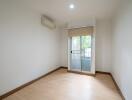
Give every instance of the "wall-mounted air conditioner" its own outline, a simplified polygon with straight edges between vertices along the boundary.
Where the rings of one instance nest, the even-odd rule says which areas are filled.
[[[54,21],[49,17],[45,15],[42,15],[41,18],[41,24],[51,29],[55,29],[56,27],[56,25]]]

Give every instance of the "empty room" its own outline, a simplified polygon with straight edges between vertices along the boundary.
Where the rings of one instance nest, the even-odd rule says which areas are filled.
[[[132,100],[132,38],[132,0],[0,0],[0,100]]]

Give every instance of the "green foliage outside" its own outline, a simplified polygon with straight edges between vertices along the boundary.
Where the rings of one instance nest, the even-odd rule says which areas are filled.
[[[91,48],[91,36],[82,36],[82,49]]]
[[[81,41],[82,45],[82,49],[91,48],[91,36],[81,36],[81,40],[83,41]],[[76,41],[76,44],[80,44],[80,36],[76,36],[78,37],[73,37],[74,41]],[[81,45],[78,45],[78,48],[81,48],[79,46]]]

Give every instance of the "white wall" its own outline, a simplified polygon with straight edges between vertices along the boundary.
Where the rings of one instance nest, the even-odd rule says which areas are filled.
[[[95,59],[96,58],[95,64],[96,62],[96,70],[99,71],[110,72],[111,70],[111,20],[109,19],[104,19],[102,20],[97,20],[96,27],[96,50],[95,48],[96,52],[96,53],[95,57],[96,55]]]
[[[28,8],[24,5],[18,0],[1,0],[0,3],[0,95],[1,95],[19,86],[36,78],[60,66],[59,55],[60,57],[59,53],[60,43],[59,34],[57,30],[53,31],[48,29],[41,25],[41,19],[40,21],[41,16],[40,14]]]
[[[100,71],[104,71],[109,72],[111,71],[111,20],[106,19],[104,20],[97,20],[96,33],[96,58],[95,56],[96,64],[96,70]],[[68,63],[67,59],[68,55],[67,57],[67,35],[68,37],[67,33],[68,34],[66,30],[62,30],[61,33],[61,66],[68,66],[67,61]]]
[[[61,29],[60,33],[61,31],[61,66],[68,67],[68,34],[67,30],[63,29]]]
[[[112,57],[112,73],[115,79],[124,95],[126,99],[127,100],[132,100],[132,68],[132,0],[122,0],[122,4],[114,20],[112,21],[114,22],[113,27],[112,46],[113,50],[112,51],[113,56]]]

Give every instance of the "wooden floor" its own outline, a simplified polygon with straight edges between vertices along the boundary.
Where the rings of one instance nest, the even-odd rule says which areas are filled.
[[[109,75],[101,74],[97,74],[96,77],[89,76],[85,75],[76,74],[67,72],[66,69],[61,69],[47,76],[32,84],[15,93],[8,97],[3,100],[122,100],[121,97],[116,89],[112,80],[110,76]]]

